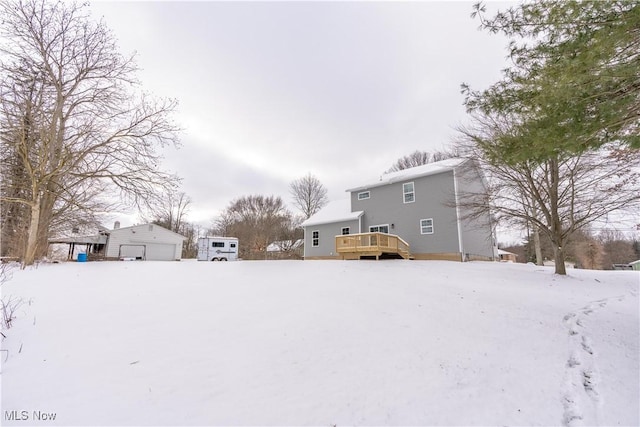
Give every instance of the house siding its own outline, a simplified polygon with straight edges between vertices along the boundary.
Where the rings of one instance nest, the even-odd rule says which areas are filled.
[[[146,248],[147,259],[169,259],[171,252],[173,255],[171,259],[177,260],[181,259],[183,240],[182,236],[165,229],[157,225],[153,225],[151,231],[149,223],[144,225],[136,226],[113,230],[110,233],[105,255],[108,258],[118,258],[120,255],[120,249],[121,245],[144,245]],[[171,250],[168,246],[172,246]]]
[[[488,212],[470,220],[465,218],[467,212],[464,208],[464,202],[460,209],[461,222],[460,220],[463,245],[463,249],[466,259],[471,260],[481,259],[492,260],[496,258],[493,230],[490,213]],[[458,188],[458,196],[464,198],[465,193],[470,194],[476,194],[486,191],[482,178],[477,168],[473,167],[465,167],[456,172],[456,181]]]
[[[342,227],[350,227],[350,234],[354,234],[359,232],[359,220],[353,220],[306,226],[304,228],[304,259],[325,258],[338,258],[335,247],[335,236],[342,234]],[[319,231],[319,246],[316,247],[312,246],[313,240],[313,231]]]
[[[371,198],[364,200],[358,200],[357,195],[361,190],[351,192],[351,201],[352,211],[365,211],[362,220],[362,232],[368,232],[371,225],[389,224],[389,233],[398,235],[410,244],[411,252],[419,258],[426,258],[425,254],[446,254],[447,259],[455,258],[460,260],[460,248],[456,210],[453,206],[455,199],[455,192],[453,170],[423,177],[412,178],[394,183],[368,189]],[[409,203],[404,203],[403,194],[403,183],[414,182],[415,202]],[[420,225],[420,220],[433,218],[434,234],[421,234]]]

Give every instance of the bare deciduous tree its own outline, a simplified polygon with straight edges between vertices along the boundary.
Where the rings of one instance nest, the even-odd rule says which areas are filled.
[[[132,57],[125,57],[118,53],[114,37],[102,22],[95,22],[90,19],[84,5],[60,1],[21,0],[0,2],[0,20],[1,92],[0,118],[2,129],[0,142],[2,150],[11,154],[2,166],[3,175],[12,168],[10,177],[3,181],[2,204],[20,204],[25,212],[24,231],[18,235],[24,239],[23,265],[30,265],[46,248],[47,238],[58,214],[67,219],[71,212],[84,212],[85,220],[98,210],[108,208],[110,196],[119,191],[124,201],[139,204],[152,200],[161,188],[170,189],[178,178],[160,170],[158,148],[166,144],[177,143],[177,127],[169,119],[176,105],[175,101],[154,99],[141,92],[135,76],[137,70]]]
[[[239,256],[246,259],[265,259],[267,255],[267,247],[271,242],[283,240],[287,237],[287,232],[293,223],[291,214],[286,208],[280,197],[270,196],[254,195],[239,198],[232,202],[214,222],[213,234],[236,237],[240,240]]]
[[[463,152],[481,166],[487,178],[487,193],[461,195],[460,202],[468,211],[478,213],[490,211],[498,221],[518,225],[529,223],[547,236],[553,244],[556,274],[566,274],[564,261],[566,245],[573,234],[614,211],[637,209],[640,204],[640,194],[637,190],[640,182],[640,151],[613,144],[607,144],[596,151],[591,151],[576,155],[557,155],[547,159],[506,162],[502,159],[500,148],[493,144],[497,135],[512,132],[509,119],[486,116],[476,117],[475,127],[460,129],[464,136],[461,145]]]
[[[323,184],[313,175],[309,173],[305,176],[292,182],[290,185],[290,190],[295,206],[299,208],[306,220],[307,219],[324,207],[328,201],[327,196],[327,191]]]
[[[185,192],[177,191],[171,191],[163,195],[154,205],[147,208],[147,213],[141,216],[145,222],[152,222],[174,232],[182,235],[187,238],[183,245],[182,258],[194,258],[197,254],[197,244],[198,232],[197,227],[187,221],[187,215],[191,206],[192,200]]]
[[[148,208],[148,213],[142,216],[145,221],[154,222],[159,225],[172,231],[179,233],[186,223],[186,217],[191,206],[192,200],[185,192],[177,191],[172,191],[164,194],[159,202]]]

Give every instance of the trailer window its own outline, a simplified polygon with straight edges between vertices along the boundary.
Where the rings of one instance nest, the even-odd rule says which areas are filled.
[[[236,246],[236,244],[234,243],[230,243],[230,247],[233,248],[237,247]]]
[[[212,242],[212,247],[216,247],[221,248],[219,247],[223,248],[224,246],[224,242]]]

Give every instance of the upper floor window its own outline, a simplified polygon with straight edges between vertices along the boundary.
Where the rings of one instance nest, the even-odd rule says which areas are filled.
[[[434,232],[433,220],[434,219],[430,218],[428,219],[424,219],[420,220],[420,224],[421,234],[433,234]]]
[[[366,192],[362,192],[358,193],[358,200],[362,200],[369,199],[370,197],[370,192],[368,191],[364,191]]]
[[[319,246],[319,231],[312,231],[312,246],[315,247]]]
[[[404,183],[403,186],[403,199],[404,203],[411,203],[415,201],[415,196],[414,185],[413,181],[408,183]]]
[[[350,227],[343,227],[341,231],[341,234],[344,235],[349,235],[350,233]]]

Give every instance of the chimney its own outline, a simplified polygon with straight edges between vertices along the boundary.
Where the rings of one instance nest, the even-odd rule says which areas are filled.
[[[116,230],[114,229],[119,229],[120,227],[120,223],[119,221],[115,221],[114,224],[113,229]]]

